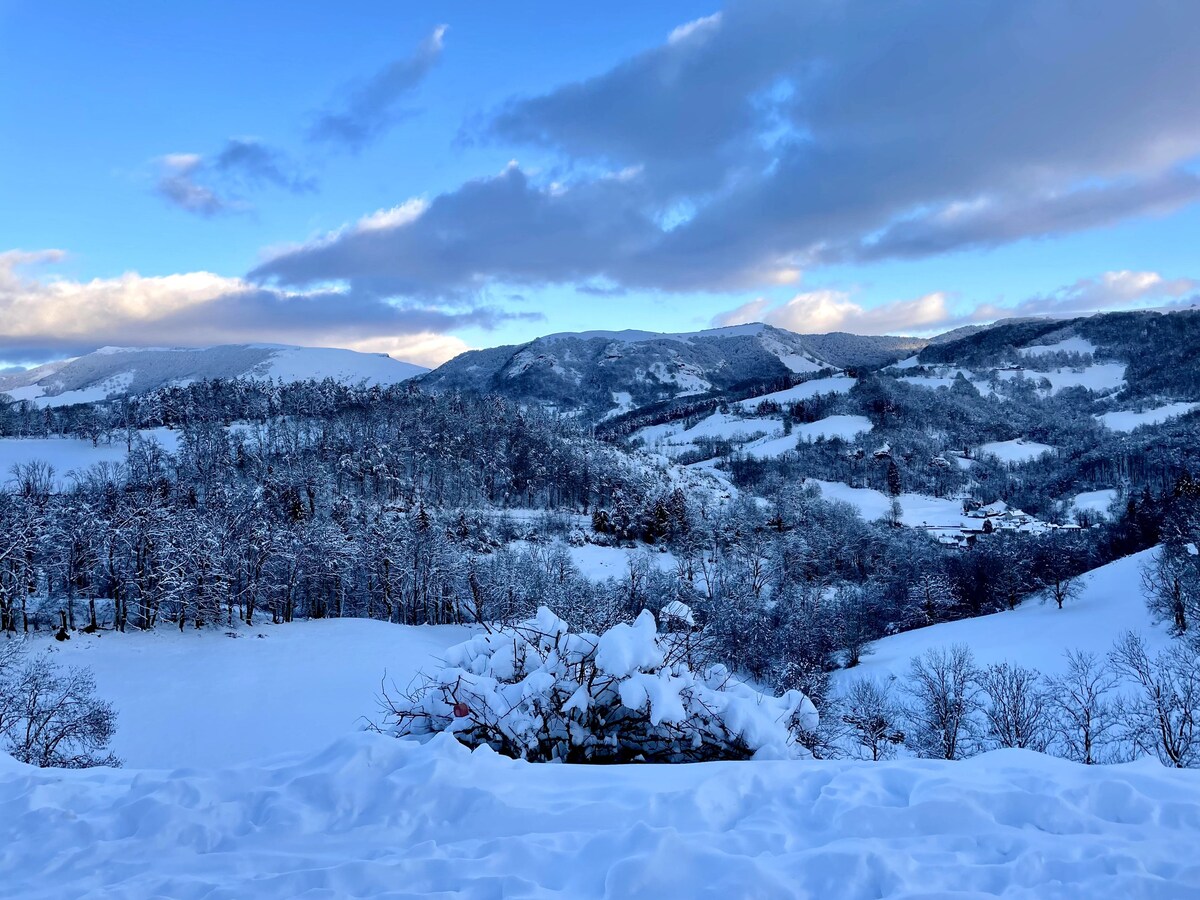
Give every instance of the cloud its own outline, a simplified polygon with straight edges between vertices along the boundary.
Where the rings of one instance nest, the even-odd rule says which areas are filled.
[[[844,331],[859,334],[909,334],[943,326],[954,317],[947,306],[948,295],[942,292],[931,293],[912,300],[897,301],[872,307],[865,307],[853,301],[849,293],[839,290],[826,289],[801,293],[782,304],[774,305],[763,299],[752,301],[715,319],[714,324],[721,326],[742,324],[759,321],[799,333],[821,333]]]
[[[0,359],[43,362],[47,357],[74,355],[105,344],[137,346],[172,345],[199,346],[212,344],[263,341],[395,351],[411,362],[438,364],[466,347],[463,341],[447,332],[469,326],[488,328],[515,316],[481,304],[436,304],[394,301],[353,291],[324,288],[301,292],[267,289],[238,278],[228,278],[204,271],[149,277],[132,272],[117,277],[79,281],[27,272],[31,267],[56,263],[65,258],[61,250],[33,252],[11,251],[0,253]]]
[[[244,193],[265,187],[278,187],[293,193],[303,193],[315,190],[316,182],[312,177],[300,174],[284,153],[253,138],[229,138],[218,153],[209,158],[189,153],[170,154],[159,159],[160,174],[155,189],[168,202],[188,212],[205,217],[251,209],[249,203],[243,199]]]
[[[357,151],[378,137],[402,115],[401,104],[425,78],[441,56],[447,27],[439,24],[418,46],[412,55],[395,61],[363,82],[344,88],[341,97],[316,116],[307,133],[312,141],[336,144]]]
[[[822,289],[800,293],[780,304],[761,297],[715,317],[712,324],[722,326],[762,322],[799,333],[821,333],[844,331],[859,334],[931,335],[965,325],[986,323],[1001,319],[1038,316],[1069,317],[1125,309],[1182,307],[1199,301],[1200,281],[1189,278],[1167,278],[1156,272],[1112,271],[1095,277],[1085,278],[1046,294],[1032,296],[1012,305],[985,303],[972,306],[955,301],[954,295],[939,290],[914,299],[865,306],[853,300],[850,292],[834,289]]]
[[[493,283],[601,282],[615,287],[680,291],[748,289],[797,279],[801,270],[826,264],[927,256],[1075,232],[1140,216],[1165,214],[1200,200],[1199,56],[1191,36],[1200,30],[1200,4],[1166,0],[1094,0],[1082,16],[1077,0],[934,0],[876,3],[865,0],[732,0],[716,15],[681,26],[660,44],[597,75],[538,95],[510,100],[484,120],[483,137],[555,153],[558,163],[540,175],[515,168],[432,197],[420,216],[363,233],[347,232],[292,249],[254,274],[288,286],[337,278],[425,296],[457,296]],[[414,57],[359,89],[326,123],[328,132],[351,142],[370,138],[397,96],[419,80],[441,48],[437,33]]]
[[[197,179],[204,169],[204,161],[201,156],[194,154],[175,153],[160,158],[160,175],[155,187],[157,193],[170,203],[188,212],[205,217],[209,217],[229,211],[233,208],[230,203],[221,197],[211,188],[199,183]]]

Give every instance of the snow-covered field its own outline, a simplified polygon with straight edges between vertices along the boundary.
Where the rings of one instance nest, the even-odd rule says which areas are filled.
[[[1141,426],[1161,424],[1171,418],[1186,414],[1200,407],[1200,403],[1177,402],[1139,412],[1131,410],[1125,410],[1106,413],[1097,417],[1105,426],[1114,431],[1129,432]]]
[[[334,619],[237,628],[233,639],[221,631],[162,628],[153,632],[78,634],[64,644],[41,638],[35,644],[63,664],[90,666],[96,678],[98,694],[112,702],[120,715],[113,751],[131,767],[209,767],[247,762],[289,751],[312,752],[379,716],[376,701],[385,676],[403,690],[421,668],[428,667],[445,648],[466,638],[468,629],[451,626],[411,628],[366,619]]]
[[[1004,463],[1017,464],[1036,459],[1044,453],[1052,452],[1056,449],[1049,445],[1019,438],[1014,440],[986,443],[977,448],[979,453],[995,455]]]
[[[180,771],[38,770],[0,759],[0,895],[27,898],[206,898],[659,898],[896,898],[900,897],[1179,898],[1200,896],[1200,772],[1166,770],[1151,762],[1090,768],[1024,751],[999,751],[964,761],[702,763],[693,765],[587,767],[518,763],[485,750],[471,752],[444,736],[425,746],[366,733],[344,738],[316,754],[259,765]]]
[[[782,404],[808,399],[823,394],[838,394],[847,392],[856,384],[855,379],[848,376],[832,376],[808,381],[788,389],[739,401],[740,407],[749,412],[757,410],[758,406],[765,401],[772,401]]]
[[[938,498],[918,494],[902,493],[897,498],[902,508],[901,523],[908,526],[951,527],[969,527],[980,522],[964,515],[961,500]],[[805,483],[816,485],[826,500],[846,502],[855,507],[863,518],[870,521],[886,516],[890,510],[892,498],[877,490],[866,488],[857,488],[838,482],[831,482],[814,479],[805,479]]]
[[[94,446],[90,440],[71,438],[9,438],[0,438],[0,481],[8,480],[14,466],[37,461],[49,464],[55,470],[55,482],[60,487],[69,485],[71,472],[79,472],[98,462],[124,463],[127,455],[126,442],[120,439]],[[155,428],[139,432],[143,438],[156,441],[169,451],[174,453],[178,444],[178,432],[165,428]]]

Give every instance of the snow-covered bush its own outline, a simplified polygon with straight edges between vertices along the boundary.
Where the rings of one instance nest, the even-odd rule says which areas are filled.
[[[766,696],[732,676],[723,666],[711,666],[701,674],[690,668],[687,635],[659,635],[653,615],[644,610],[633,624],[618,624],[601,635],[576,632],[544,606],[535,617],[516,626],[478,636],[447,651],[446,665],[403,701],[388,700],[388,725],[397,735],[421,737],[445,730],[470,747],[486,745],[503,754],[532,761],[593,762],[679,762],[726,759],[809,757],[797,737],[816,728],[818,717],[814,706],[799,690],[777,697]]]

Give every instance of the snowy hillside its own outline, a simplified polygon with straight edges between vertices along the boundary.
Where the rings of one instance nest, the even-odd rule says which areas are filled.
[[[843,680],[860,677],[886,678],[893,676],[905,678],[910,659],[930,649],[960,644],[970,647],[980,665],[1010,661],[1049,674],[1058,674],[1065,666],[1064,653],[1069,650],[1084,650],[1104,656],[1121,635],[1130,630],[1142,635],[1151,648],[1165,647],[1170,639],[1165,625],[1154,625],[1149,614],[1141,581],[1141,568],[1159,551],[1150,549],[1116,561],[1081,576],[1080,595],[1067,601],[1062,609],[1033,595],[1015,609],[971,619],[942,623],[877,640],[857,668],[838,671],[836,678]]]
[[[367,354],[344,349],[258,344],[198,348],[126,348],[108,347],[72,360],[48,364],[22,373],[0,376],[0,391],[15,400],[29,400],[40,406],[57,406],[101,400],[115,393],[142,394],[166,385],[185,384],[204,379],[246,377],[292,381],[330,378],[346,384],[390,385],[427,372],[423,367],[394,360],[384,354]]]

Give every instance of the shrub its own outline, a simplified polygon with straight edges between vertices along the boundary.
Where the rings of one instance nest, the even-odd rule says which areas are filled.
[[[711,666],[702,673],[692,671],[691,634],[658,634],[653,614],[644,610],[633,624],[618,624],[600,636],[575,631],[543,606],[535,617],[509,628],[477,636],[447,651],[446,665],[400,702],[386,699],[389,728],[399,736],[421,737],[445,730],[470,747],[487,746],[505,755],[526,760],[600,763],[643,762],[682,762],[725,759],[809,757],[798,739],[801,733],[815,729],[819,718],[811,702],[798,690],[775,697],[765,696],[732,676],[723,666]]]

